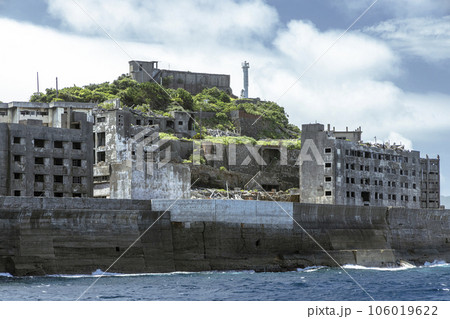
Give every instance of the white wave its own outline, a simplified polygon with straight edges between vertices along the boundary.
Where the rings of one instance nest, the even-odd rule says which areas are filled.
[[[298,267],[297,272],[312,272],[317,271],[324,268],[329,268],[325,266],[309,266],[311,267],[299,268]]]
[[[87,278],[110,277],[130,277],[153,276],[166,276],[181,275],[200,274],[204,274],[225,273],[230,274],[251,273],[255,273],[251,271],[246,271],[238,272],[234,271],[226,272],[208,271],[200,272],[194,272],[180,271],[165,273],[136,273],[132,274],[126,273],[114,273],[104,272],[100,269],[98,269],[91,274],[61,274],[49,275],[46,277],[67,278]]]
[[[434,260],[434,261],[430,263],[431,262],[425,262],[423,267],[431,267],[429,268],[436,267],[446,267],[450,266],[450,264],[443,260]]]
[[[407,270],[411,269],[416,268],[416,267],[409,264],[397,267],[367,267],[359,265],[346,264],[346,265],[341,266],[345,269],[365,270],[387,271],[396,271]]]
[[[10,278],[14,276],[9,273],[0,273],[0,277],[9,277]]]

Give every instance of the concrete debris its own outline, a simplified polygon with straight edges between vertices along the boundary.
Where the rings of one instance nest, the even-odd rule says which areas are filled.
[[[298,189],[293,189],[289,191],[274,191],[276,190],[269,191],[247,190],[242,190],[238,189],[232,190],[217,189],[203,188],[196,188],[191,190],[191,199],[215,199],[248,200],[278,201],[287,202],[299,202],[299,193]]]

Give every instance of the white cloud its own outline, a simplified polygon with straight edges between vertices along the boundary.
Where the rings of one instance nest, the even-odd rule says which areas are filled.
[[[98,27],[97,22],[115,38],[122,39],[130,39],[153,43],[176,43],[180,45],[200,45],[216,43],[230,45],[256,39],[267,39],[278,21],[278,15],[275,9],[265,4],[260,0],[235,1],[231,0],[216,1],[198,0],[177,0],[171,1],[149,0],[112,0],[108,1],[98,0],[77,0],[78,6],[71,1],[59,0],[47,0],[49,7],[49,12],[56,18],[61,17],[64,25],[78,32],[93,35],[103,35],[103,31]]]
[[[389,42],[394,47],[407,54],[421,57],[426,60],[432,62],[439,62],[445,59],[450,59],[450,16],[446,16],[439,18],[414,18],[389,20],[372,27],[366,28],[365,32],[379,37]]]
[[[400,145],[398,144],[405,146],[405,149],[410,150],[414,149],[413,148],[413,145],[411,140],[406,138],[400,134],[396,132],[390,132],[388,137],[387,140],[390,144],[395,144]]]

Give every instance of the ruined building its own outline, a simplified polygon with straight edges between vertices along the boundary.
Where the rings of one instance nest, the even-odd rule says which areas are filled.
[[[3,119],[0,124],[0,195],[5,196],[65,197],[93,197],[93,179],[92,136],[93,128],[86,113],[75,112],[68,108],[53,107],[51,105],[21,102],[11,102],[8,108],[0,108]]]
[[[23,123],[28,120],[36,120],[41,121],[43,126],[58,128],[70,128],[74,125],[70,121],[70,113],[74,112],[85,113],[88,121],[92,122],[92,110],[98,104],[90,103],[64,102],[39,103],[35,102],[11,102],[9,103],[0,103],[0,123]]]
[[[230,85],[230,75],[220,74],[197,73],[195,72],[169,70],[159,69],[157,61],[129,61],[129,72],[132,78],[133,79],[140,83],[154,81],[169,88],[174,89],[182,88],[191,93],[192,94],[199,94],[203,89],[216,87],[224,91],[231,96],[232,92]]]
[[[333,131],[324,129],[324,124],[308,124],[302,126],[302,153],[310,155],[310,160],[304,158],[300,166],[300,194],[301,202],[308,203],[313,203],[366,206],[401,206],[409,208],[440,208],[439,179],[439,159],[421,159],[419,151],[408,151],[401,147],[393,145],[369,145],[350,140],[350,136],[358,135],[361,131],[348,132],[344,139],[341,133],[336,137]]]
[[[94,155],[95,159],[94,174],[94,197],[107,198],[147,199],[156,198],[189,198],[190,188],[190,171],[188,166],[171,163],[161,163],[164,155],[160,157],[159,140],[159,132],[171,130],[181,136],[191,136],[193,131],[189,129],[189,114],[182,112],[172,112],[173,118],[146,115],[126,109],[117,109],[109,110],[97,109],[95,113],[94,138]]]

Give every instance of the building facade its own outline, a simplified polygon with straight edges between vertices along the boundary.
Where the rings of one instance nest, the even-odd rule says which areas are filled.
[[[200,93],[203,89],[215,87],[226,92],[231,96],[232,92],[230,85],[230,75],[220,74],[213,74],[181,71],[158,69],[158,61],[129,61],[129,72],[132,78],[133,79],[140,83],[154,81],[169,88],[175,89],[182,88],[191,93],[196,94]]]
[[[0,123],[0,195],[5,196],[65,197],[93,197],[93,179],[92,134],[93,130],[92,123],[87,120],[87,115],[79,112],[68,112],[67,117],[67,123],[71,123],[72,128],[48,127],[44,125],[43,121],[34,119],[21,119],[19,123]],[[34,116],[40,116],[35,113]]]
[[[154,164],[162,161],[165,155],[168,159],[172,158],[172,154],[168,155],[159,148],[159,131],[173,132],[180,136],[191,136],[195,133],[189,125],[191,119],[186,112],[173,112],[171,117],[152,116],[126,109],[95,110],[94,141],[94,148],[93,155],[95,159],[94,172],[94,197],[103,198],[118,198],[141,199],[183,197],[188,198],[190,193],[190,171],[188,166],[177,166],[172,163],[166,163],[162,165]],[[152,165],[151,175],[147,170]]]
[[[400,206],[410,208],[439,208],[439,159],[421,159],[419,151],[409,151],[400,146],[383,144],[372,145],[341,138],[341,135],[335,136],[333,131],[325,130],[323,124],[308,124],[302,126],[302,149],[303,159],[300,164],[300,202],[309,203],[367,206]],[[358,129],[356,133],[362,131]]]
[[[72,118],[70,114],[74,112],[82,113],[86,114],[87,121],[92,122],[92,113],[97,104],[93,103],[61,102],[42,103],[32,102],[12,102],[8,103],[0,103],[0,123],[15,123],[17,124],[24,123],[28,120],[34,120],[41,121],[43,126],[57,128],[75,128],[78,124],[70,122]]]

